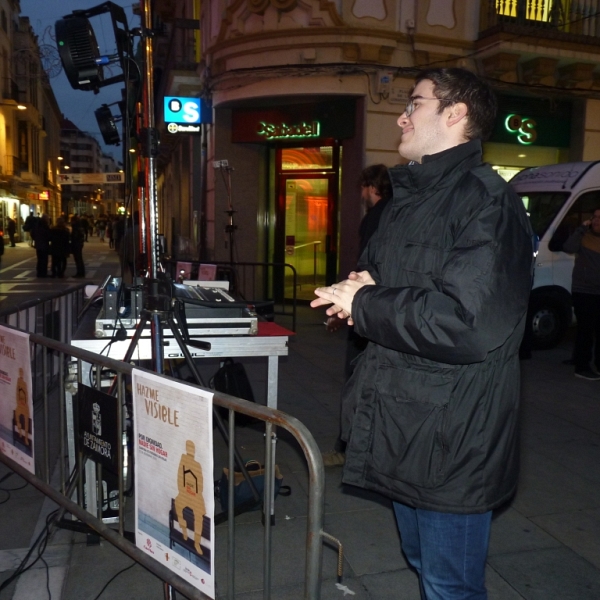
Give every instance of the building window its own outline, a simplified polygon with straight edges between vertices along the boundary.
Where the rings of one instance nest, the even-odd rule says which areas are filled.
[[[18,148],[19,170],[24,171],[29,171],[29,152],[28,129],[26,121],[19,121],[18,128]]]
[[[526,20],[535,21],[550,22],[554,0],[496,0],[496,11],[498,15],[516,18],[520,14],[524,11]]]

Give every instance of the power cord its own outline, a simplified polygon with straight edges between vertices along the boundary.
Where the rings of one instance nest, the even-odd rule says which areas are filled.
[[[11,491],[15,491],[23,489],[29,484],[26,481],[22,486],[13,488],[8,488],[0,487],[0,491],[5,492],[7,495],[6,499],[0,501],[0,505],[5,503],[9,501],[11,497]],[[10,477],[16,473],[10,472],[3,476],[0,480],[0,484],[7,480]]]
[[[103,593],[112,582],[120,575],[133,567],[138,563],[134,562],[132,564],[116,573],[104,586],[100,591],[97,596],[95,596],[93,600],[98,600]]]
[[[49,584],[49,571],[47,563],[42,556],[46,549],[51,532],[50,530],[56,517],[59,512],[59,508],[46,516],[46,523],[44,527],[13,574],[0,585],[0,593],[9,586],[9,585],[24,573],[30,569],[40,560],[46,565],[46,581],[49,600],[52,600]],[[27,563],[35,549],[37,548],[37,557],[28,566]]]

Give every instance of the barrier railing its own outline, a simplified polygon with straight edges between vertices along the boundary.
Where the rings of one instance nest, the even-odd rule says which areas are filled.
[[[81,453],[74,455],[69,450],[75,435],[73,417],[74,392],[82,384],[85,367],[95,374],[94,387],[102,389],[103,372],[116,381],[115,396],[119,411],[119,431],[127,431],[124,425],[127,413],[126,385],[133,369],[132,365],[81,349],[32,332],[29,337],[33,357],[38,355],[42,359],[32,366],[32,378],[40,380],[43,393],[36,397],[43,410],[36,410],[34,423],[36,455],[43,464],[36,464],[36,475],[29,473],[5,455],[0,454],[1,461],[61,507],[62,514],[69,513],[190,600],[208,597],[186,581],[147,555],[125,538],[124,492],[126,483],[128,459],[123,447],[118,450],[118,483],[117,532],[102,519],[103,485],[97,485],[97,506],[84,506],[83,480],[86,460]],[[323,531],[324,497],[324,473],[320,451],[308,429],[299,421],[283,412],[214,391],[214,404],[229,410],[229,426],[228,463],[231,474],[235,466],[235,414],[240,413],[265,422],[264,448],[266,473],[274,466],[274,437],[277,426],[292,434],[304,453],[308,468],[308,497],[304,599],[318,600],[320,593],[323,539],[333,539]],[[234,477],[229,477],[227,598],[233,599],[235,592],[235,558]],[[271,536],[271,518],[264,518],[263,598],[271,598],[271,559],[273,551]],[[271,515],[273,507],[272,483],[268,476],[265,482],[264,515]],[[58,483],[50,486],[50,465],[58,461]],[[184,384],[191,388],[204,389],[194,384]],[[102,481],[101,471],[97,480]],[[77,372],[75,378],[73,364]]]
[[[26,332],[38,334],[66,344],[70,343],[80,323],[80,314],[85,302],[84,293],[86,284],[78,284],[50,296],[34,297],[17,305],[0,310],[0,324],[4,324]],[[44,387],[40,387],[40,380],[34,376],[32,394],[36,399],[46,391]],[[32,357],[32,373],[38,373],[41,368],[39,361],[44,358],[40,353],[35,352]],[[56,376],[56,365],[54,365],[54,372]]]

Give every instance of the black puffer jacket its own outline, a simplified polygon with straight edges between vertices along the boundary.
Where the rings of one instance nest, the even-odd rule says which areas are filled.
[[[490,167],[481,163],[481,143],[476,140],[426,158],[419,164],[390,169],[395,194],[361,260],[378,284],[361,288],[353,300],[352,313],[357,333],[371,340],[344,390],[343,437],[348,440],[343,482],[382,492],[395,500],[416,507],[456,513],[482,513],[502,504],[514,493],[518,474],[517,426],[520,385],[518,351],[524,328],[533,267],[532,231],[521,200]]]

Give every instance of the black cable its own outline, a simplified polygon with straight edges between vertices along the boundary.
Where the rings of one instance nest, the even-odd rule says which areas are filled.
[[[44,558],[40,555],[39,557],[45,566],[46,570],[46,587],[48,594],[48,596],[49,600],[52,600],[52,597],[50,588],[49,567],[47,563]]]
[[[0,491],[4,492],[8,495],[4,500],[0,501],[0,505],[8,502],[11,498],[11,491],[17,491],[23,489],[29,485],[26,481],[22,486],[11,488],[0,487]],[[0,479],[0,483],[4,482],[10,477],[16,473],[11,471],[6,474]]]
[[[113,581],[120,575],[133,567],[138,563],[134,562],[132,564],[116,573],[104,586],[100,591],[97,596],[95,596],[93,600],[98,600],[102,594],[106,589],[109,585]]]
[[[0,592],[5,589],[14,581],[24,573],[33,567],[38,560],[42,559],[42,555],[46,548],[50,534],[50,529],[53,519],[59,514],[59,508],[46,516],[46,523],[44,527],[13,574],[0,585]],[[25,566],[36,548],[38,549],[38,557],[30,564]]]

